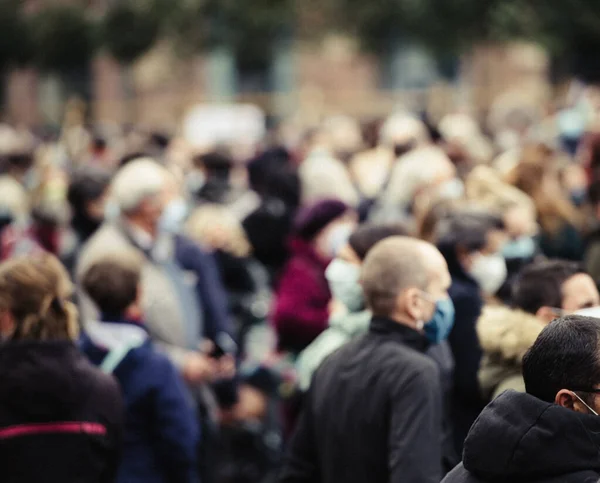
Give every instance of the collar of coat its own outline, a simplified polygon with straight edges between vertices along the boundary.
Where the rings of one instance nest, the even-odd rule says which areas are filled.
[[[405,325],[384,317],[374,316],[371,321],[369,331],[374,334],[385,335],[386,337],[420,352],[424,352],[428,348],[429,343],[426,337],[420,332]]]
[[[499,358],[505,361],[520,364],[526,352],[533,344],[544,327],[544,323],[534,316],[521,310],[516,310],[505,307],[488,306],[484,308],[477,324],[477,333],[482,350],[486,355]]]

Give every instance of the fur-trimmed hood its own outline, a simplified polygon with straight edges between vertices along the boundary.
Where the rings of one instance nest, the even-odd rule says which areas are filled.
[[[506,390],[511,389],[521,392],[526,391],[522,375],[522,360],[526,352],[533,344],[544,327],[543,323],[534,316],[519,310],[513,310],[506,307],[486,307],[478,321],[477,328],[480,344],[484,354],[482,359],[478,377],[482,394],[487,401],[491,400]]]
[[[520,310],[515,310],[505,307],[485,307],[479,319],[477,325],[477,333],[482,350],[486,355],[509,362],[520,364],[526,352],[533,344],[542,330],[546,325],[534,316]]]

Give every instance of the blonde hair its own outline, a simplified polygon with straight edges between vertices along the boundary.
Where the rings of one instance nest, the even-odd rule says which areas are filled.
[[[540,223],[543,229],[552,234],[556,234],[567,222],[579,230],[583,227],[585,220],[573,204],[561,190],[559,183],[560,173],[557,165],[550,160],[543,162],[535,159],[530,161],[525,159],[508,174],[507,179],[511,184],[529,195],[533,200],[537,210]],[[550,191],[546,187],[545,182],[547,178],[554,179],[556,187]]]
[[[471,201],[489,207],[493,207],[503,213],[513,208],[517,207],[526,209],[532,212],[535,217],[536,211],[535,203],[532,198],[527,194],[514,186],[505,182],[499,174],[492,168],[485,166],[478,166],[471,171],[466,180],[465,187],[467,198]]]
[[[0,311],[8,311],[14,319],[15,327],[11,340],[36,340],[40,341],[61,340],[75,340],[80,333],[77,320],[78,314],[75,305],[66,299],[74,292],[67,272],[58,259],[48,253],[30,257],[19,257],[0,264]]]
[[[213,249],[218,249],[235,256],[240,257],[245,257],[251,254],[251,245],[240,222],[227,207],[216,204],[207,204],[200,207],[193,212],[188,221],[186,227],[186,232],[191,239],[200,244]]]

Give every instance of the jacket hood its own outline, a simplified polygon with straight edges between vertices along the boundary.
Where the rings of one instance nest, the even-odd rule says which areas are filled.
[[[533,481],[590,470],[600,471],[600,417],[578,413],[554,404],[546,403],[528,394],[509,391],[499,397],[486,407],[474,424],[466,440],[463,457],[464,468],[481,480],[493,482],[518,481]]]
[[[506,362],[520,365],[525,354],[535,341],[545,325],[534,316],[525,312],[504,307],[485,307],[477,323],[477,333],[482,350],[487,355]]]
[[[521,373],[522,360],[526,352],[533,344],[544,326],[536,317],[519,310],[514,310],[504,307],[486,307],[483,312],[477,324],[477,331],[480,344],[484,353],[478,375],[479,382],[482,394],[487,401],[491,400],[498,394],[507,389],[513,389],[524,392],[525,389]]]
[[[332,317],[329,322],[330,326],[339,330],[350,337],[354,337],[357,335],[361,335],[367,332],[369,327],[372,316],[371,312],[368,310],[358,312],[350,313],[340,316]]]
[[[10,342],[0,347],[0,405],[23,419],[32,421],[49,419],[58,420],[69,417],[74,408],[83,404],[88,396],[92,383],[89,379],[89,364],[72,342]]]

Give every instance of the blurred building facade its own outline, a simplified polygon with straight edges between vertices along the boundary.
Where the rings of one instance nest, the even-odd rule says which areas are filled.
[[[256,103],[274,115],[297,115],[308,121],[328,113],[342,112],[363,117],[372,117],[387,113],[399,106],[417,109],[429,108],[440,111],[447,111],[464,105],[483,112],[499,94],[513,90],[522,91],[525,99],[543,102],[549,95],[548,59],[542,50],[534,46],[518,44],[500,47],[480,47],[457,63],[456,76],[451,79],[441,77],[435,64],[425,51],[413,46],[404,46],[391,58],[383,61],[363,52],[353,38],[331,35],[316,43],[290,42],[276,49],[270,66],[261,71],[248,72],[240,71],[232,55],[223,49],[185,61],[177,58],[168,44],[159,44],[128,70],[106,55],[98,55],[90,68],[89,113],[92,120],[112,122],[140,122],[167,127],[174,126],[189,106],[199,102],[222,101],[248,101]],[[12,71],[7,80],[5,110],[9,120],[21,124],[31,125],[60,122],[65,93],[58,93],[52,82],[31,68]]]

